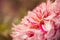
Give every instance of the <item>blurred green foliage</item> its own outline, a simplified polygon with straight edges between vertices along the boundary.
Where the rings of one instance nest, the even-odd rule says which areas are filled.
[[[0,40],[12,40],[12,39],[9,34],[11,33],[11,28],[13,27],[12,24],[12,23],[19,24],[21,20],[21,18],[23,18],[27,13],[27,11],[34,9],[37,5],[43,1],[46,1],[44,0],[0,0]]]

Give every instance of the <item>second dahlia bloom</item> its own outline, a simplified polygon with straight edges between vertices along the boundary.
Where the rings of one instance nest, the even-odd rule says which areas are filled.
[[[60,0],[56,0],[53,2],[49,0],[47,0],[46,4],[45,2],[44,2],[39,5],[34,9],[32,11],[28,11],[28,14],[24,17],[19,25],[15,25],[13,24],[14,27],[12,29],[14,30],[11,35],[13,38],[13,40],[57,40],[57,38],[60,37],[59,33],[60,33],[59,31],[60,29],[59,30],[60,26]],[[58,6],[58,4],[59,4],[59,5]],[[59,36],[58,36],[58,35],[59,35]]]

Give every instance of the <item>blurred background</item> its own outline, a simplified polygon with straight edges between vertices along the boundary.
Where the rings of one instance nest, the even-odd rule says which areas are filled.
[[[0,0],[0,40],[12,40],[12,39],[9,34],[11,33],[12,23],[19,24],[21,20],[21,18],[22,18],[28,13],[26,12],[35,8],[35,7],[43,1],[46,1],[44,0]]]

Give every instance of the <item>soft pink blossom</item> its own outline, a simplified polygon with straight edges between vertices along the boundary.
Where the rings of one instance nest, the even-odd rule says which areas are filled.
[[[58,31],[57,31],[57,33],[56,33],[56,30],[60,30],[59,28],[60,28],[60,0],[56,0],[53,2],[49,0],[47,0],[47,2],[46,3],[44,2],[39,5],[36,8],[31,11],[28,11],[28,13],[27,16],[24,17],[24,18],[22,19],[21,23],[17,25],[15,25],[13,24],[14,27],[12,29],[13,31],[11,35],[13,37],[13,40],[54,40],[54,39],[57,39],[57,35],[59,35]],[[55,35],[56,34],[56,35]]]

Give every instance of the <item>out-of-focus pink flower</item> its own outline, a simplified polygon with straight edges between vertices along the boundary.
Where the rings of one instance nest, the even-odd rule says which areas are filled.
[[[51,37],[55,36],[56,32],[55,28],[56,29],[59,29],[60,25],[60,0],[56,0],[53,2],[49,0],[47,0],[47,3],[44,2],[42,3],[34,9],[32,11],[28,11],[27,17],[26,15],[22,20],[21,23],[22,24],[16,25],[13,24],[14,27],[12,29],[13,31],[11,35],[13,38],[13,40],[52,40],[56,39]],[[58,4],[59,4],[59,5],[58,6]]]

